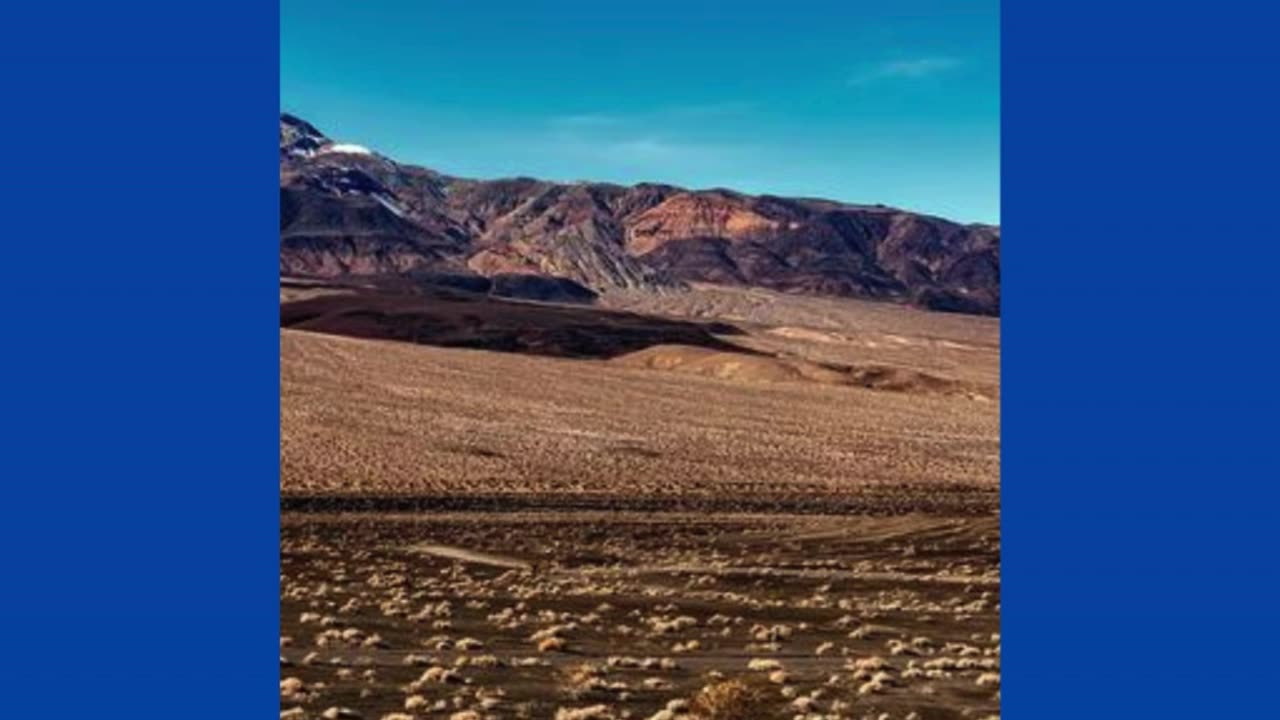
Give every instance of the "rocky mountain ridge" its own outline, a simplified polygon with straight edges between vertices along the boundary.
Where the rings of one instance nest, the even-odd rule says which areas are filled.
[[[536,287],[540,299],[578,300],[617,288],[672,292],[693,281],[761,287],[787,292],[867,298],[913,304],[927,309],[999,315],[999,227],[966,224],[877,205],[856,205],[826,200],[745,194],[726,189],[692,190],[661,184],[558,183],[527,178],[468,180],[397,162],[358,145],[334,141],[302,119],[283,113],[280,119],[281,275],[315,278],[451,278],[509,287]]]

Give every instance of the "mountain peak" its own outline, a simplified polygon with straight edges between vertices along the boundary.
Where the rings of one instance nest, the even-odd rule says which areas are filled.
[[[306,156],[315,152],[325,145],[330,143],[329,139],[311,124],[293,115],[286,113],[280,113],[280,149],[282,153],[299,156]]]

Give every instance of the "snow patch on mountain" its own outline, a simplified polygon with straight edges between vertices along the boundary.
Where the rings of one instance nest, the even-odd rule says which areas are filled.
[[[321,148],[318,152],[323,153],[333,153],[363,155],[373,155],[372,151],[362,145],[347,143],[332,143]]]

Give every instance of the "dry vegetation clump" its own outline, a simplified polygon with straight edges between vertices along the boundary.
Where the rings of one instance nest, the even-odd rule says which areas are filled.
[[[418,694],[414,694],[407,697],[404,702],[404,709],[408,711],[425,711],[432,707],[432,702],[422,695]]]
[[[536,646],[538,651],[543,653],[556,652],[560,652],[566,650],[567,646],[567,641],[560,637],[553,636],[544,638],[538,641]]]
[[[484,648],[484,643],[476,639],[467,637],[458,640],[455,646],[458,650],[469,651],[479,650]]]
[[[789,626],[782,624],[775,624],[771,626],[756,625],[752,627],[751,632],[752,638],[758,642],[778,643],[782,641],[790,639],[793,633],[793,629]]]
[[[454,670],[440,666],[432,666],[422,673],[418,679],[408,685],[409,692],[416,693],[430,686],[442,684],[460,684],[466,682],[465,678],[459,673]]]
[[[783,666],[778,660],[763,658],[753,658],[748,661],[747,666],[749,670],[767,672],[781,670]]]
[[[563,673],[565,677],[565,686],[570,695],[577,697],[581,697],[596,691],[603,691],[609,686],[605,679],[606,672],[602,667],[585,662],[564,669]]]
[[[414,717],[533,720],[597,708],[621,720],[698,720],[693,701],[703,689],[734,682],[750,685],[765,699],[751,718],[822,720],[904,720],[917,707],[976,718],[999,711],[999,683],[980,676],[999,673],[998,592],[988,579],[999,558],[998,520],[994,517],[711,515],[696,513],[573,512],[460,513],[401,516],[284,516],[281,533],[282,639],[281,712],[301,720],[329,707],[347,707],[372,720],[397,713]],[[499,567],[418,552],[414,548],[439,539],[486,556],[527,558],[537,571]],[[908,543],[917,549],[909,558],[901,550]]]
[[[560,708],[556,711],[555,720],[616,720],[616,716],[609,707],[603,704],[596,705],[578,708]]]
[[[762,712],[774,699],[777,693],[756,681],[739,679],[732,679],[705,686],[692,699],[689,706],[689,715],[696,720],[755,720],[762,717]]]
[[[1000,674],[989,672],[979,675],[974,682],[979,686],[989,686],[1000,687]]]
[[[489,669],[505,667],[506,663],[497,656],[490,654],[471,656],[462,655],[456,658],[454,664],[458,668],[463,668],[467,667]]]
[[[280,680],[280,694],[283,701],[302,703],[306,703],[311,699],[311,695],[307,691],[306,685],[299,677],[290,677]]]

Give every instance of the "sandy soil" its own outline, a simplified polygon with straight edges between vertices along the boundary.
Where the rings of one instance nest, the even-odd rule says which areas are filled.
[[[608,297],[606,305],[683,321],[730,320],[737,329],[697,348],[662,343],[594,357],[547,357],[542,341],[505,343],[508,352],[346,337],[286,328],[281,332],[281,716],[478,720],[491,718],[756,720],[765,718],[923,720],[995,717],[999,712],[999,321],[713,287],[668,297]],[[492,321],[454,306],[447,329],[491,337]],[[594,332],[617,325],[578,310],[556,310],[556,334],[567,321]],[[305,288],[296,301],[331,297]],[[521,317],[539,318],[537,307],[524,305]]]
[[[971,487],[993,489],[998,485],[999,418],[992,385],[980,398],[910,393],[761,378],[666,372],[618,361],[574,360],[351,339],[286,330],[282,332],[282,491],[287,494],[594,493],[657,495],[708,494],[846,495],[880,487]],[[995,366],[995,351],[982,360]]]

